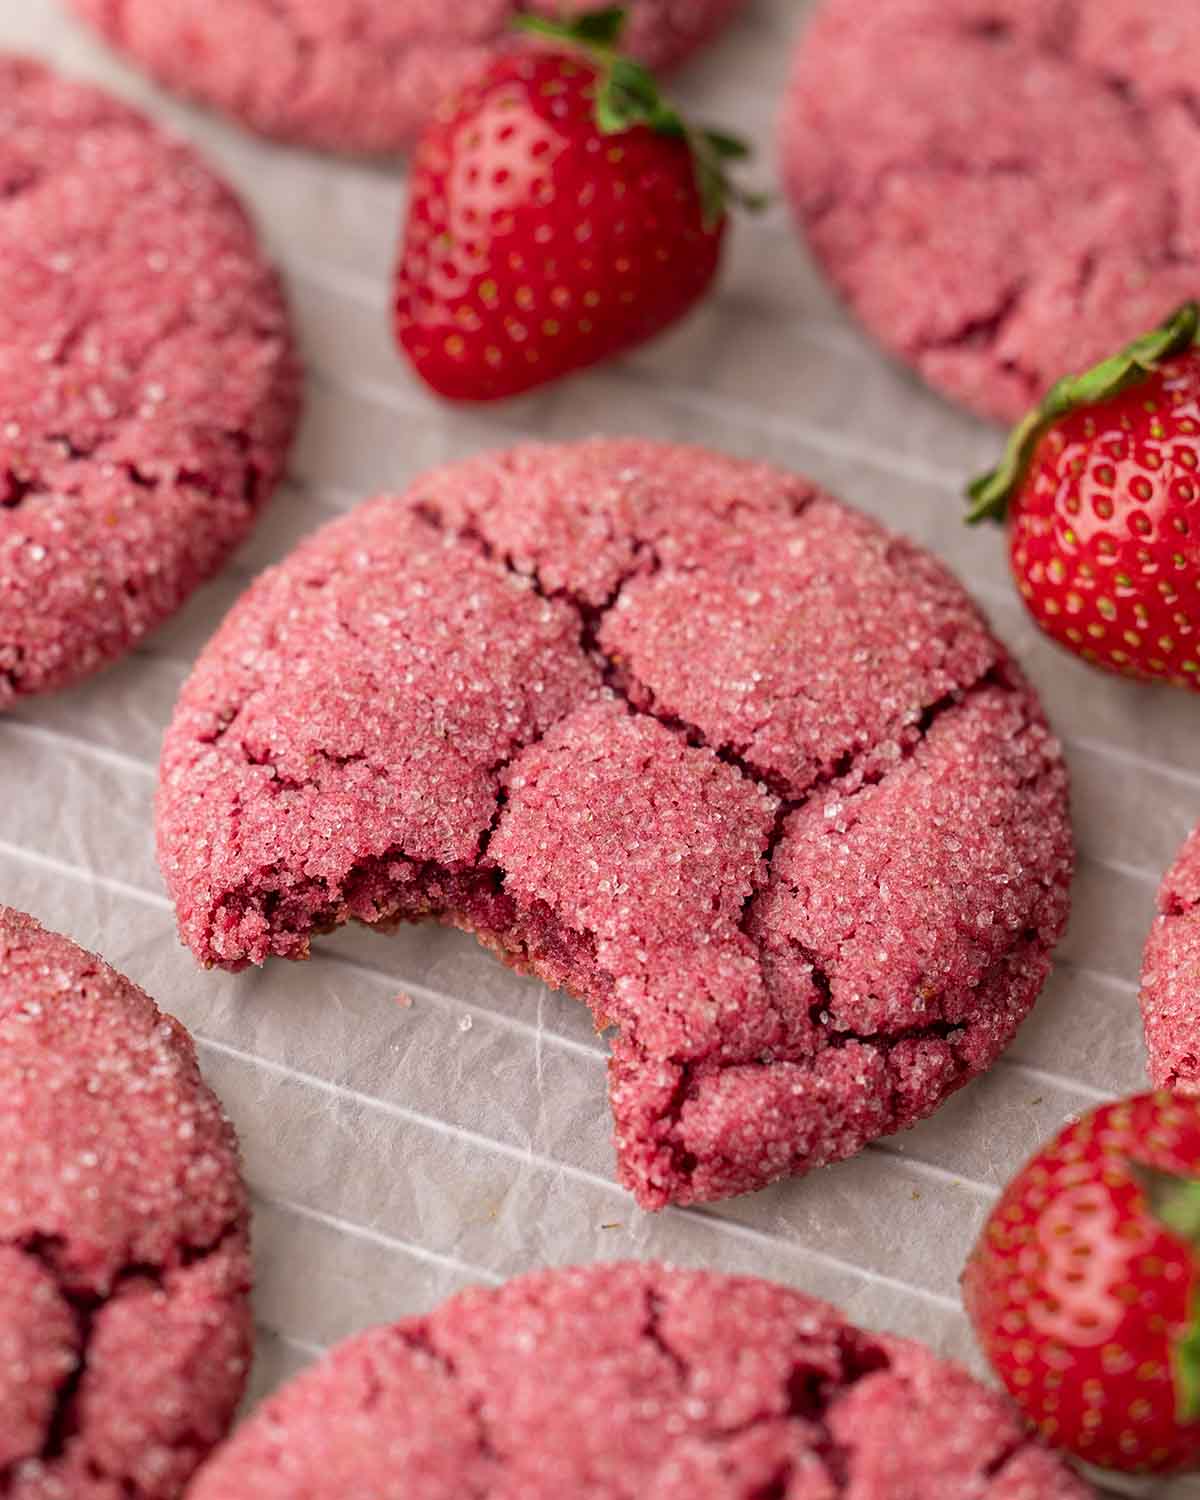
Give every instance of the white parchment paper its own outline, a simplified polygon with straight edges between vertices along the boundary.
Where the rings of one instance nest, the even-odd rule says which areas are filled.
[[[0,720],[0,901],[26,909],[126,970],[197,1034],[204,1068],[238,1123],[255,1200],[260,1346],[254,1394],[266,1392],[327,1345],[368,1324],[423,1310],[468,1282],[498,1280],[540,1264],[648,1256],[777,1278],[839,1302],[859,1322],[913,1336],[979,1367],[956,1292],[959,1269],[999,1188],[1034,1147],[1073,1113],[1145,1084],[1135,982],[1158,877],[1200,812],[1200,702],[1177,691],[1130,687],[1059,656],[1026,622],[1008,578],[1000,535],[960,524],[961,480],[997,455],[998,434],[951,409],[889,364],[844,317],[805,256],[782,204],[737,228],[721,290],[685,327],[622,363],[494,411],[454,413],[430,400],[394,352],[389,333],[389,277],[405,189],[403,173],[266,144],[163,95],[103,50],[51,0],[0,0],[0,46],[27,50],[114,87],[200,143],[243,191],[286,272],[310,372],[307,417],[289,481],[232,567],[133,658],[84,686]],[[1071,760],[1080,861],[1071,927],[1047,993],[1006,1060],[921,1127],[820,1175],[709,1208],[645,1216],[613,1182],[603,1051],[581,1007],[509,973],[462,935],[417,928],[386,939],[356,928],[319,943],[313,962],[236,977],[201,973],[179,944],[153,856],[151,807],[158,742],[190,662],[249,577],[334,513],[435,463],[531,435],[566,439],[601,431],[695,440],[795,467],[944,555],[967,581],[1040,685]],[[741,24],[677,83],[691,107],[759,142],[761,176],[771,176],[774,114],[805,0],[757,0]],[[1144,1490],[1156,1500],[1200,1494],[1187,1484]]]

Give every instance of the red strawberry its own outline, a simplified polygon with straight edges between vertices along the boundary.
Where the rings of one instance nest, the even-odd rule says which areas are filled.
[[[978,1337],[1005,1386],[1048,1440],[1101,1467],[1131,1472],[1177,1472],[1200,1467],[1200,1260],[1200,1100],[1159,1092],[1100,1108],[1068,1128],[1030,1162],[1004,1192],[963,1274],[964,1297]]]
[[[971,486],[972,519],[1009,517],[1012,568],[1020,591],[1039,626],[1057,642],[1093,664],[1131,676],[1200,688],[1200,379],[1200,351],[1195,346],[1200,307],[1189,303],[1164,325],[1088,373],[1062,380],[1014,433],[1003,465]]]
[[[608,357],[652,337],[686,313],[706,291],[717,270],[726,222],[724,162],[746,152],[728,136],[691,130],[661,98],[648,71],[614,51],[624,15],[611,9],[563,26],[524,17],[524,29],[555,39],[553,48],[520,50],[500,57],[432,123],[413,159],[406,237],[396,282],[396,337],[425,381],[444,397],[479,401],[508,397]]]

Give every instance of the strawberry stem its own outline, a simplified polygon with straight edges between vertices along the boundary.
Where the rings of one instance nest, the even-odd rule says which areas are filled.
[[[619,51],[626,17],[622,7],[608,7],[562,22],[528,14],[518,15],[513,24],[525,33],[566,44],[586,54],[596,67],[600,78],[596,101],[596,123],[602,134],[616,135],[640,126],[685,141],[691,153],[706,229],[715,229],[723,219],[730,201],[751,212],[763,209],[766,197],[742,190],[729,175],[728,164],[745,160],[752,154],[745,142],[724,132],[693,127],[662,94],[650,69]]]
[[[1052,387],[1040,405],[1028,414],[1011,434],[1001,465],[970,483],[967,493],[971,503],[966,520],[973,524],[985,519],[1003,521],[1008,505],[1023,480],[1042,436],[1060,419],[1081,408],[1106,401],[1148,378],[1162,363],[1195,345],[1200,324],[1200,303],[1187,302],[1159,327],[1135,340],[1116,355],[1082,373],[1065,377]]]

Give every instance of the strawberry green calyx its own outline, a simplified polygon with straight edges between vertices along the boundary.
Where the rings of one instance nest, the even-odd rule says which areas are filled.
[[[533,15],[520,15],[515,23],[519,29],[561,40],[573,41],[582,45],[614,51],[620,46],[628,18],[623,6],[613,5],[585,12],[569,20],[561,22]]]
[[[1182,1176],[1138,1162],[1130,1161],[1127,1168],[1144,1195],[1151,1215],[1176,1237],[1184,1241],[1195,1253],[1200,1252],[1200,1180]],[[1187,1330],[1172,1344],[1172,1366],[1178,1419],[1182,1422],[1200,1421],[1200,1254],[1197,1255],[1193,1277],[1193,1289]]]
[[[1128,1170],[1142,1192],[1152,1217],[1194,1250],[1200,1251],[1200,1180],[1182,1176],[1138,1161],[1129,1161]]]
[[[1200,1420],[1200,1290],[1194,1290],[1192,1299],[1187,1332],[1172,1345],[1172,1370],[1176,1396],[1176,1410],[1179,1420],[1185,1423]]]
[[[1200,302],[1188,302],[1157,328],[1135,340],[1122,351],[1081,374],[1064,377],[1055,384],[1039,406],[1031,411],[1012,432],[1000,466],[971,482],[967,492],[971,504],[966,520],[973,524],[986,519],[1003,521],[1008,505],[1023,480],[1041,438],[1059,420],[1077,410],[1103,402],[1141,382],[1166,361],[1194,346],[1200,326]]]
[[[739,139],[724,132],[693,127],[662,94],[651,71],[619,50],[627,16],[621,7],[607,7],[562,23],[526,13],[516,18],[515,27],[525,33],[563,43],[585,54],[597,68],[599,79],[596,100],[596,123],[602,134],[615,135],[640,126],[686,141],[692,155],[706,228],[716,228],[731,202],[754,212],[766,205],[764,197],[743,190],[730,178],[729,165],[748,159],[751,149]]]

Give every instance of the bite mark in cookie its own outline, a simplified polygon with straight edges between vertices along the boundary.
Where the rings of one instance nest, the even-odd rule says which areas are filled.
[[[585,999],[600,1024],[617,1026],[612,1083],[621,1179],[650,1207],[724,1197],[850,1154],[877,1136],[913,1123],[996,1058],[1037,996],[1065,916],[1072,858],[1062,758],[1031,692],[957,584],[935,560],[792,476],[693,449],[602,440],[563,447],[530,447],[443,470],[324,529],[252,588],[200,659],[165,741],[158,805],[160,857],[185,939],[202,961],[235,968],[276,955],[303,958],[313,935],[352,918],[377,924],[431,917],[473,930],[511,963]]]

